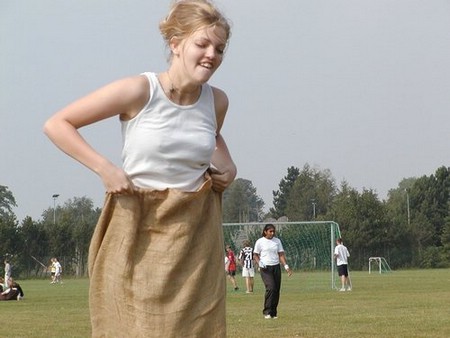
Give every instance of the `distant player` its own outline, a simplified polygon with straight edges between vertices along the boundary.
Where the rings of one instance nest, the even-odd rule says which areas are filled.
[[[51,275],[51,284],[55,283],[55,277],[56,267],[55,258],[51,258],[51,263],[50,267]]]
[[[242,277],[244,277],[246,282],[246,293],[252,293],[254,285],[254,277],[255,273],[254,270],[253,249],[250,244],[250,241],[246,240],[243,243],[243,247],[240,252],[238,258],[242,266]]]
[[[348,249],[343,244],[342,238],[338,238],[336,241],[337,246],[335,248],[334,253],[334,257],[336,261],[338,272],[339,277],[340,275],[341,283],[341,287],[340,291],[351,291],[352,287],[348,275],[348,258],[350,255]]]
[[[228,259],[228,263],[226,269],[228,278],[233,286],[233,287],[236,292],[239,288],[236,281],[235,277],[236,273],[236,261],[234,252],[232,250],[230,245],[226,245],[226,256]]]
[[[11,277],[11,266],[8,259],[5,259],[4,262],[4,269],[5,273],[4,278],[4,287],[7,288],[8,286],[7,280]]]
[[[61,277],[62,271],[62,267],[60,263],[57,258],[54,258],[55,266],[55,277],[54,282],[57,283],[62,283]]]

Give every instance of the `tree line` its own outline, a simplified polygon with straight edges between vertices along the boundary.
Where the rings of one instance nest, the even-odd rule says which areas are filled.
[[[330,171],[312,167],[305,163],[304,168],[289,167],[285,176],[281,179],[277,190],[273,191],[273,205],[268,212],[264,211],[265,204],[250,180],[239,178],[223,193],[223,223],[267,222],[272,220],[305,221],[334,221],[338,223],[346,245],[351,251],[352,269],[367,269],[368,258],[374,256],[385,257],[393,269],[406,268],[442,268],[450,266],[450,205],[449,201],[450,185],[450,168],[439,167],[433,175],[416,178],[405,178],[394,188],[390,190],[386,200],[381,200],[373,189],[364,189],[360,192],[344,181],[338,186]],[[12,209],[17,206],[13,193],[6,186],[0,185],[0,256],[11,260],[15,276],[31,277],[44,275],[50,258],[56,256],[62,261],[65,274],[83,276],[87,275],[87,259],[90,240],[102,209],[93,207],[93,201],[87,197],[75,197],[57,206],[44,210],[39,221],[27,216],[20,223]]]
[[[14,276],[27,277],[40,277],[47,275],[51,257],[58,257],[63,267],[65,275],[85,276],[87,272],[87,258],[90,240],[98,218],[101,212],[101,208],[94,208],[92,199],[85,197],[69,199],[62,205],[44,210],[41,219],[35,220],[28,216],[19,223],[16,216],[11,209],[17,205],[12,192],[6,187],[0,185],[0,255],[4,258],[8,258],[11,263]]]
[[[292,221],[336,221],[340,226],[341,234],[351,253],[352,269],[367,269],[369,257],[385,257],[392,268],[442,268],[450,266],[450,205],[449,201],[450,185],[450,169],[446,167],[439,167],[433,175],[416,178],[406,178],[399,182],[398,187],[391,189],[386,200],[381,200],[373,189],[364,189],[360,192],[344,181],[338,186],[330,171],[317,169],[305,164],[303,168],[289,167],[286,175],[281,179],[277,190],[273,192],[273,206],[265,214],[263,201],[256,193],[256,189],[249,180],[237,179],[224,194],[223,217],[225,222],[258,222],[282,219]]]

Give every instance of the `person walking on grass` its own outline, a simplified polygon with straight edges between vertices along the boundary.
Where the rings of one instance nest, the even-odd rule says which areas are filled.
[[[236,270],[237,268],[235,255],[230,245],[226,245],[226,255],[227,259],[226,268],[227,276],[233,287],[235,291],[239,290],[236,279]]]
[[[56,267],[55,258],[52,257],[50,260],[51,264],[50,266],[51,276],[51,284],[54,284],[55,282],[55,277]]]
[[[90,280],[89,301],[92,332],[92,337],[205,337],[226,338],[226,281],[222,274],[224,253],[222,225],[222,193],[233,181],[236,175],[236,168],[221,132],[228,108],[228,97],[222,90],[207,83],[222,63],[231,32],[228,21],[212,2],[205,0],[172,1],[170,10],[159,26],[169,54],[169,66],[161,72],[148,72],[116,81],[78,100],[59,111],[45,123],[44,132],[60,149],[100,176],[106,190],[105,203],[90,243],[88,264]],[[118,166],[97,151],[83,138],[78,129],[112,117],[119,117],[122,134],[122,167]],[[137,54],[129,59],[142,57]]]
[[[255,273],[254,269],[253,248],[252,248],[249,240],[243,240],[243,247],[240,251],[238,258],[240,263],[242,266],[242,276],[245,280],[246,286],[246,293],[253,293],[254,283],[254,277]]]
[[[61,273],[62,275],[62,267],[58,259],[55,256],[54,260],[55,264],[55,274],[54,283],[61,283],[62,285]]]
[[[341,280],[341,289],[338,291],[351,291],[352,287],[349,279],[348,270],[348,257],[350,257],[350,253],[345,245],[344,247],[342,238],[338,238],[336,241],[336,246],[334,252],[334,258],[336,259],[336,263],[339,276]]]
[[[267,224],[263,230],[262,237],[256,241],[254,249],[254,258],[256,263],[259,266],[261,277],[265,286],[265,293],[263,315],[265,319],[277,318],[278,315],[277,310],[280,296],[281,284],[281,270],[280,261],[290,277],[293,273],[287,263],[285,254],[281,240],[275,236],[275,226],[272,224]]]

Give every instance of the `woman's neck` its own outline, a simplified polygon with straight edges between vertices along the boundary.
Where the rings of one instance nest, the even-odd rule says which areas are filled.
[[[189,105],[195,103],[198,99],[201,93],[201,85],[183,84],[183,81],[178,77],[169,69],[169,70],[164,73],[160,74],[160,82],[162,85],[164,91],[169,99],[174,102],[181,105]]]

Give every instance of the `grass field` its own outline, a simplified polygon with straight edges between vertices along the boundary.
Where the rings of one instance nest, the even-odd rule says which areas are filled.
[[[284,273],[278,319],[264,319],[261,312],[264,292],[259,275],[255,279],[256,283],[254,294],[246,294],[243,290],[244,283],[241,277],[237,278],[242,289],[236,292],[227,283],[227,314],[228,336],[238,338],[259,337],[397,337],[450,337],[450,270],[424,270],[398,271],[387,274],[369,274],[365,272],[352,272],[351,277],[354,288],[352,292],[338,292],[326,287],[312,288],[314,279],[321,280],[328,277],[318,273],[297,272],[289,279]],[[47,280],[26,280],[20,281],[25,293],[25,299],[21,301],[0,302],[0,337],[10,338],[15,337],[90,337],[90,327],[88,305],[88,279],[70,279],[64,281],[64,285],[50,285]]]

